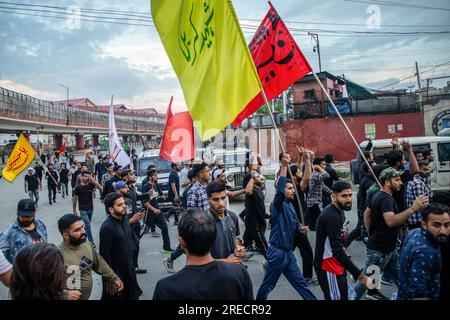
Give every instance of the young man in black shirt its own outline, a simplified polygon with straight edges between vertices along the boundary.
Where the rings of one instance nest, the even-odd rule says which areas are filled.
[[[424,196],[417,197],[412,207],[402,211],[399,210],[392,194],[401,190],[403,184],[402,179],[402,172],[398,171],[390,167],[381,172],[379,179],[382,186],[382,189],[372,197],[370,204],[364,214],[364,222],[369,234],[369,238],[367,244],[367,254],[364,273],[367,273],[368,267],[378,266],[381,273],[388,275],[397,285],[399,276],[399,255],[396,246],[400,228],[412,214],[421,210],[428,202],[428,197]],[[379,292],[377,287],[368,289],[367,298],[374,300],[387,300],[389,299]],[[355,287],[356,296],[355,299],[361,299],[366,290],[359,282]]]
[[[323,182],[330,190],[334,182],[339,180],[339,178],[336,171],[331,165],[332,162],[333,164],[334,158],[332,154],[326,154],[325,153],[324,158],[326,165],[325,171],[329,174],[329,178],[324,178]],[[323,197],[323,206],[324,208],[329,204],[331,203],[331,199],[328,195],[324,194]]]
[[[57,171],[53,169],[53,165],[49,163],[48,168],[48,172],[46,172],[46,176],[47,182],[48,192],[49,204],[51,205],[56,202],[56,199],[57,187],[59,183],[59,175]]]
[[[336,181],[332,187],[332,203],[325,208],[320,215],[317,222],[316,247],[314,263],[320,286],[324,294],[325,300],[348,300],[348,291],[346,273],[347,271],[356,279],[365,284],[368,278],[353,263],[344,251],[342,237],[343,224],[345,220],[345,211],[351,210],[352,200],[352,191],[351,186],[348,182],[342,181]]]
[[[133,260],[133,250],[135,250],[135,236],[130,226],[127,214],[127,209],[123,195],[118,192],[111,192],[104,199],[105,209],[108,216],[100,228],[100,242],[99,253],[115,273],[122,280],[124,289],[114,295],[110,294],[110,290],[108,282],[103,279],[103,289],[102,300],[138,300],[142,292],[137,281],[136,272]]]
[[[153,300],[253,300],[253,294],[252,283],[248,273],[242,264],[228,263],[215,260],[211,255],[211,249],[217,234],[217,227],[211,215],[199,209],[190,209],[180,220],[178,227],[180,242],[181,247],[186,254],[186,266],[177,273],[173,275],[158,281],[154,290]]]
[[[246,175],[243,182],[243,186],[245,189],[245,209],[246,213],[245,218],[245,231],[243,237],[244,245],[248,251],[253,250],[253,243],[255,243],[255,249],[265,257],[268,245],[265,237],[265,233],[267,225],[265,220],[268,216],[266,213],[266,209],[264,201],[264,195],[261,189],[262,183],[261,175],[257,171],[257,164],[249,164],[250,173]]]
[[[41,162],[37,161],[36,160],[34,169],[36,174],[40,181],[39,189],[42,190],[42,185],[44,173],[44,167],[39,163]]]
[[[39,193],[40,180],[37,175],[36,173],[35,175],[33,168],[31,167],[29,168],[28,169],[28,173],[25,177],[25,193],[28,193],[31,200],[34,200],[36,207],[38,207]]]
[[[66,194],[68,197],[68,182],[69,178],[68,177],[69,173],[69,169],[66,168],[66,164],[62,162],[61,167],[59,174],[60,175],[61,193],[63,198],[65,198]]]
[[[82,180],[81,184],[76,187],[74,191],[73,204],[73,214],[77,215],[78,214],[76,210],[78,200],[80,215],[85,225],[85,229],[87,234],[88,239],[95,247],[94,241],[91,230],[90,223],[92,218],[93,210],[93,193],[96,188],[102,191],[102,186],[97,182],[93,178],[90,172],[86,170],[82,172]]]

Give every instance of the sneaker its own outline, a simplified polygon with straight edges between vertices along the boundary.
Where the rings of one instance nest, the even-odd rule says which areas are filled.
[[[380,300],[384,301],[385,300],[389,300],[389,298],[384,295],[377,290],[376,290],[372,292],[367,292],[366,297],[367,300]]]
[[[169,262],[169,258],[164,258],[163,261],[163,263],[168,273],[175,273],[175,271],[173,266],[173,262],[171,259]]]
[[[309,287],[310,286],[315,286],[319,285],[318,280],[315,278],[307,278],[305,279]]]
[[[50,200],[49,204],[52,205],[53,204]]]
[[[170,248],[168,249],[162,249],[161,252],[162,253],[170,254],[171,253],[175,250]]]
[[[160,233],[156,232],[158,231],[153,231],[152,233],[151,231],[151,236],[154,237],[160,237],[161,236]]]
[[[268,263],[267,260],[266,260],[262,261],[262,263],[263,271],[266,272],[267,270]]]
[[[384,279],[382,276],[381,279],[381,283],[389,286],[396,287],[397,287],[396,282],[391,279]]]
[[[53,199],[53,203],[57,202],[55,201],[57,200]]]
[[[136,268],[135,270],[136,274],[143,274],[147,272],[147,270],[145,269]]]

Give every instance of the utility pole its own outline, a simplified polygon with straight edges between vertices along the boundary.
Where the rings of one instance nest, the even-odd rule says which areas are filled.
[[[316,50],[318,54],[319,68],[319,72],[322,72],[321,65],[320,47],[319,39],[319,35],[316,33],[314,33],[308,32],[308,35],[310,35],[312,39],[316,42],[316,44],[313,48],[313,52],[316,52]]]
[[[415,65],[416,69],[416,73],[418,86],[419,91],[421,91],[422,87],[421,86],[420,76],[419,73],[418,64],[416,60]]]

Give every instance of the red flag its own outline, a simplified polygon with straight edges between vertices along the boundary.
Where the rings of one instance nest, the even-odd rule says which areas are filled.
[[[262,22],[249,45],[249,47],[268,101],[278,96],[296,81],[302,78],[312,70],[309,64],[282,20],[270,2],[269,3],[271,7]],[[261,93],[256,96],[236,118],[233,122],[234,128],[238,127],[241,122],[250,116],[264,104],[264,100]]]
[[[66,147],[66,143],[65,140],[59,149],[59,152],[60,154],[65,152]]]
[[[166,118],[166,124],[160,150],[160,157],[166,160],[174,162],[178,162],[194,158],[194,135],[193,122],[189,112],[184,112],[172,114],[171,108],[173,97],[171,97]]]

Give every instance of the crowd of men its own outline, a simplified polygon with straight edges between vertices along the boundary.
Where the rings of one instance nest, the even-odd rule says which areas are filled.
[[[275,287],[282,273],[304,300],[317,300],[310,287],[320,285],[325,300],[370,299],[377,300],[450,299],[450,233],[449,192],[435,192],[431,197],[429,184],[430,164],[434,159],[432,153],[426,151],[426,158],[407,142],[393,139],[393,149],[385,154],[383,163],[375,163],[369,144],[360,168],[363,175],[357,194],[357,226],[348,233],[345,212],[352,209],[353,193],[351,184],[339,178],[332,166],[334,160],[330,153],[319,158],[306,148],[297,147],[296,164],[287,153],[280,154],[280,166],[275,175],[275,198],[265,199],[261,158],[248,154],[242,190],[228,191],[225,164],[219,161],[212,165],[193,159],[182,164],[172,162],[167,195],[162,192],[155,166],[149,166],[140,194],[136,189],[136,177],[133,171],[113,163],[108,156],[99,156],[97,163],[89,152],[84,162],[76,162],[73,157],[46,159],[46,169],[38,162],[25,175],[25,191],[30,197],[19,201],[16,220],[4,227],[0,235],[0,280],[9,287],[12,299],[52,299],[85,300],[90,298],[93,286],[92,271],[102,276],[102,300],[138,300],[142,293],[137,276],[148,271],[139,267],[140,239],[146,234],[162,238],[162,252],[170,255],[162,261],[170,276],[157,281],[153,296],[155,300],[211,299],[230,300],[265,300]],[[35,216],[44,179],[47,183],[49,205],[55,203],[57,193],[64,197],[72,196],[72,213],[59,217],[58,226],[62,241],[57,246],[49,243],[46,224]],[[257,253],[263,256],[264,277],[255,297],[253,293],[253,284],[245,263]],[[92,232],[91,222],[97,189],[106,214],[96,245]],[[347,249],[355,239],[366,244],[366,260],[364,265],[355,265]],[[245,195],[244,209],[238,215],[229,209],[228,198]],[[171,214],[178,229],[178,239],[170,239],[168,225]],[[380,291],[380,283],[398,288],[394,296],[386,297]],[[177,272],[174,268],[174,260],[186,254],[186,266]],[[298,247],[303,265],[301,269],[294,253]],[[308,237],[311,232],[316,232],[314,250]],[[243,220],[246,229],[241,232],[239,217]],[[268,213],[265,204],[266,199],[271,203]],[[268,241],[265,235],[269,227],[271,232]]]

